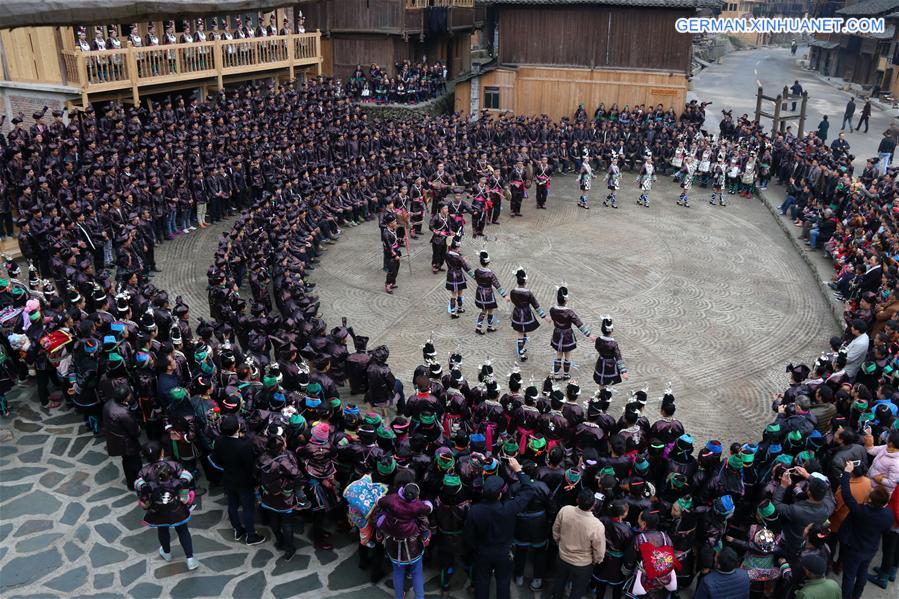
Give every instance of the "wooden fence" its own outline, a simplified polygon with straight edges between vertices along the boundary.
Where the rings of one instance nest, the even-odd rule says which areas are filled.
[[[221,89],[224,76],[278,69],[288,69],[293,79],[295,67],[315,66],[320,75],[322,59],[320,31],[311,33],[170,45],[85,52],[63,50],[66,77],[70,85],[80,88],[84,105],[89,101],[90,94],[131,88],[135,104],[139,103],[139,93],[142,86],[176,83],[195,79],[216,78]]]

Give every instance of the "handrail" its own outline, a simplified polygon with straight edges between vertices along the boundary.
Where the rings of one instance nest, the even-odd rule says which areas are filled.
[[[321,33],[317,31],[308,33],[226,40],[217,40],[146,47],[135,47],[98,51],[62,50],[66,77],[69,84],[79,88],[86,103],[89,93],[131,88],[137,103],[139,86],[217,77],[221,86],[222,75],[228,75],[289,67],[292,77],[294,66],[321,65]]]
[[[406,0],[405,7],[408,10],[414,10],[423,9],[431,7],[449,7],[474,8],[474,0]]]

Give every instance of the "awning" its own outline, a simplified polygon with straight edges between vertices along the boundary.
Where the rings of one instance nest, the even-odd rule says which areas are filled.
[[[840,45],[838,41],[820,40],[812,40],[809,44],[809,46],[823,49],[828,50],[834,49]]]
[[[0,0],[0,28],[10,28],[28,26],[58,26],[103,23],[109,24],[172,19],[234,13],[256,13],[295,4],[287,0],[270,0],[266,1],[252,0],[164,0],[144,1],[122,0],[7,0]]]

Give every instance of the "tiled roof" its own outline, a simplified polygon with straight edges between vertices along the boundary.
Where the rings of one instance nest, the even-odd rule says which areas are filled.
[[[587,4],[655,8],[719,8],[723,4],[723,0],[477,0],[481,4],[489,4],[496,5],[500,4],[513,5],[566,5]],[[899,6],[899,0],[897,0],[897,6]]]
[[[836,13],[843,16],[874,16],[894,11],[899,8],[899,0],[862,0],[864,1],[837,10]]]

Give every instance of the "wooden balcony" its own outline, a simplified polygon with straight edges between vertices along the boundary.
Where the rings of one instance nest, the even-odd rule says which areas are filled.
[[[474,0],[405,0],[405,9],[410,10],[423,9],[431,7],[449,7],[474,8]]]
[[[216,79],[220,89],[223,84],[223,77],[272,70],[287,69],[293,79],[295,67],[314,66],[320,75],[322,60],[320,32],[238,40],[223,40],[138,48],[131,47],[113,50],[87,52],[62,50],[68,83],[81,90],[83,104],[87,103],[91,94],[128,89],[132,90],[133,100],[137,105],[142,87],[204,79]]]

